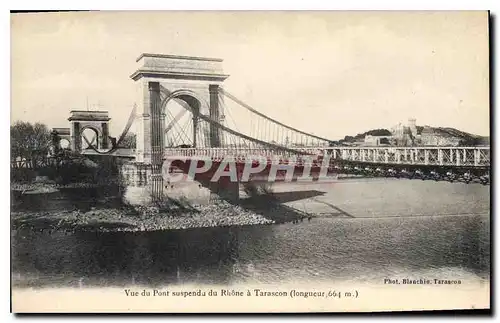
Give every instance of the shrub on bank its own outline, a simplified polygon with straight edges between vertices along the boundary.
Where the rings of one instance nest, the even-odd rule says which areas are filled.
[[[95,182],[97,178],[97,165],[86,159],[83,158],[79,159],[68,160],[63,162],[59,165],[55,171],[55,180],[63,184],[66,184],[78,182]]]
[[[35,169],[27,168],[11,168],[11,181],[21,183],[30,183],[34,181],[37,176],[47,177],[59,184],[84,183],[104,183],[115,182],[118,178],[119,174],[120,162],[118,159],[108,156],[97,156],[92,160],[85,156],[69,151],[60,151],[57,155],[52,157],[49,164]]]
[[[34,170],[27,168],[11,168],[10,178],[12,183],[13,182],[28,183],[32,181],[36,177],[36,173]]]

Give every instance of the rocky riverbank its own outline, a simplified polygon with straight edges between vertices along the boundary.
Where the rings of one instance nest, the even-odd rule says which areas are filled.
[[[25,183],[21,183],[11,182],[10,187],[11,191],[21,191],[28,195],[31,190],[35,193],[49,193],[54,191],[58,189],[71,188],[93,188],[114,185],[118,184],[114,182],[94,183],[88,183],[82,182],[63,184],[54,183],[50,182],[49,183],[43,182]]]
[[[25,228],[42,231],[62,230],[67,231],[97,231],[101,232],[122,231],[141,231],[174,230],[205,227],[220,227],[265,224],[271,224],[275,221],[267,219],[261,215],[223,201],[218,201],[210,205],[191,206],[190,208],[174,208],[167,210],[157,207],[124,207],[119,209],[113,208],[94,208],[85,212],[78,210],[68,210],[45,212],[33,211],[11,212],[13,230]]]

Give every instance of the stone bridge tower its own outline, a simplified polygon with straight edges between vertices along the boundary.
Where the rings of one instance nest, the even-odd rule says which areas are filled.
[[[219,89],[224,81],[228,76],[223,73],[222,66],[222,59],[213,58],[151,54],[142,54],[136,61],[139,65],[137,70],[131,75],[132,79],[137,82],[138,98],[137,140],[136,161],[139,168],[150,169],[152,176],[142,176],[151,178],[152,199],[160,199],[163,194],[163,181],[162,172],[165,130],[165,110],[169,101],[174,100],[190,111],[193,118],[194,140],[193,144],[196,146],[197,115],[206,111],[210,118],[219,122],[221,118],[219,99]],[[210,125],[210,147],[221,147],[221,136],[220,131],[216,126]]]
[[[96,148],[99,149],[108,149],[109,145],[109,123],[110,119],[108,115],[108,111],[86,111],[74,110],[69,113],[71,114],[68,120],[71,124],[70,129],[70,146],[73,151],[82,151],[82,134],[85,129],[90,129],[94,131],[97,139]]]
[[[161,153],[158,149],[163,150],[164,145],[165,109],[169,100],[176,100],[191,111],[196,126],[196,114],[207,111],[212,119],[219,121],[221,117],[218,90],[228,75],[223,74],[222,67],[222,59],[198,57],[181,56],[154,54],[143,54],[137,59],[138,69],[130,77],[138,83],[138,122],[136,160],[151,163],[156,153]],[[213,148],[221,145],[221,137],[216,127],[211,127],[210,132],[210,143]]]

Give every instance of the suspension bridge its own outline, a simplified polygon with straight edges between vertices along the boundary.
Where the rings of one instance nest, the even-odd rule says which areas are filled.
[[[70,129],[63,134],[70,143],[71,149],[82,151],[82,130],[89,128],[95,131],[96,137],[92,142],[83,136],[88,148],[84,150],[85,154],[113,155],[130,159],[123,167],[122,174],[129,186],[148,189],[153,192],[152,199],[162,199],[164,185],[169,182],[169,174],[176,171],[186,173],[193,169],[201,169],[210,163],[210,168],[196,174],[195,179],[203,183],[225,162],[234,161],[236,168],[236,183],[221,177],[217,183],[206,184],[216,191],[236,191],[239,183],[267,178],[274,170],[277,174],[274,180],[282,180],[290,169],[294,170],[294,180],[308,172],[315,180],[321,178],[321,172],[341,174],[356,174],[368,176],[456,181],[489,184],[490,160],[490,147],[360,147],[342,146],[336,141],[309,133],[283,123],[261,112],[223,88],[223,82],[230,76],[223,73],[222,59],[154,54],[142,54],[137,60],[138,68],[131,76],[138,88],[137,104],[134,108],[124,130],[117,141],[108,140],[108,114],[101,111],[72,111]],[[137,135],[135,150],[125,149],[119,146],[134,124]],[[260,169],[249,178],[243,177],[245,164]]]

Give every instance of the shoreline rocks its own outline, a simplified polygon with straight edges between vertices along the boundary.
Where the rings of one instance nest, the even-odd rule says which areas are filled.
[[[177,230],[210,227],[221,227],[272,224],[276,222],[256,213],[223,201],[219,201],[215,204],[194,206],[190,209],[166,210],[157,207],[125,208],[120,209],[112,208],[94,208],[86,212],[78,210],[69,211],[69,210],[47,212],[29,211],[11,212],[13,230],[27,228],[34,230],[47,231],[61,230],[68,231],[129,232],[169,230]]]
[[[34,190],[39,191],[43,193],[44,190],[56,190],[62,188],[93,188],[111,186],[118,184],[110,182],[102,183],[86,183],[82,182],[74,183],[62,184],[52,183],[32,182],[34,183],[10,183],[10,191],[27,191]]]

